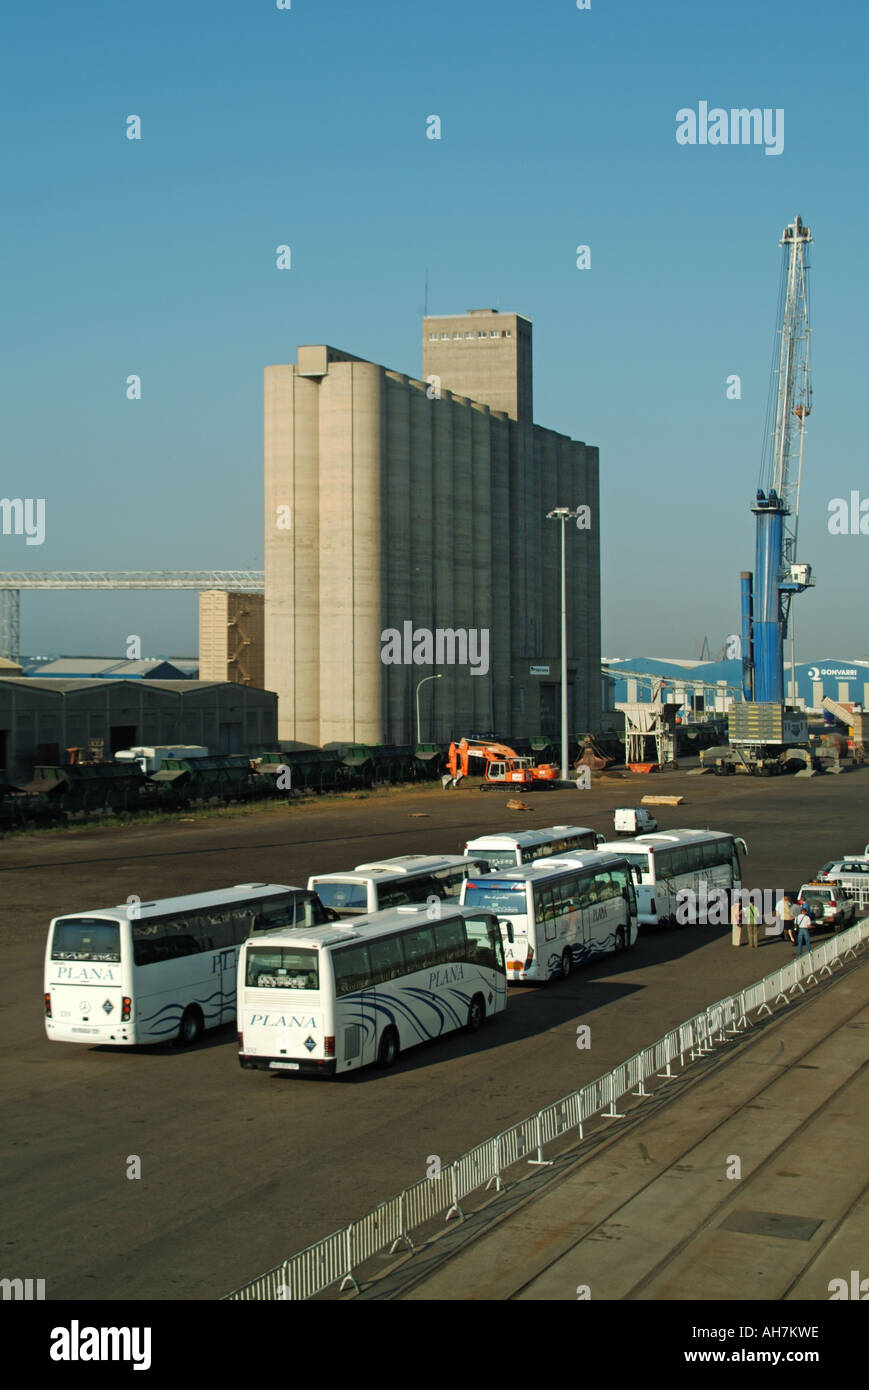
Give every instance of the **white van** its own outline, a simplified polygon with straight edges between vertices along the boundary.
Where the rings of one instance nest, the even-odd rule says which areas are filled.
[[[180,759],[191,760],[208,756],[208,748],[200,745],[164,745],[160,746],[137,746],[115,752],[114,759],[119,762],[137,762],[147,776],[159,771],[164,761],[168,759]]]
[[[614,813],[614,829],[616,833],[623,833],[631,835],[658,831],[658,824],[654,817],[643,807],[622,807],[616,809]]]

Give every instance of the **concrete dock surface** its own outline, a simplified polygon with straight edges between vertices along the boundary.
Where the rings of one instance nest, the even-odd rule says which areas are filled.
[[[606,1142],[563,1175],[510,1208],[510,1191],[490,1206],[488,1228],[450,1253],[438,1254],[438,1241],[362,1291],[361,1297],[419,1300],[831,1300],[839,1279],[853,1286],[852,1270],[869,1281],[869,1205],[866,1158],[869,1135],[869,961],[862,960],[806,994],[710,1060],[689,1065],[682,1076],[698,1068],[699,1078],[665,1103],[634,1102],[623,1119],[606,1120]],[[460,1225],[449,1240],[461,1241]]]

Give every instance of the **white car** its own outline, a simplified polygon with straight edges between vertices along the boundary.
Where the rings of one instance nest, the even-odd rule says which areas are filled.
[[[856,903],[844,893],[838,885],[822,882],[811,882],[801,886],[798,896],[798,901],[803,901],[814,923],[831,927],[837,931],[853,923],[856,915]]]
[[[869,886],[869,859],[862,857],[848,857],[837,860],[829,861],[817,872],[816,879],[823,882],[831,881],[844,882],[850,887]]]

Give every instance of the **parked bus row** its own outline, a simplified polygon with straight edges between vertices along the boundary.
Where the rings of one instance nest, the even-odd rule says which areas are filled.
[[[678,831],[608,844],[593,830],[559,825],[549,831],[480,837],[475,855],[408,855],[377,861],[344,873],[311,876],[306,888],[256,882],[214,892],[62,915],[50,923],[45,962],[45,1023],[49,1040],[134,1046],[173,1039],[190,1046],[206,1028],[239,1019],[239,1060],[243,1067],[339,1073],[376,1059],[386,1066],[400,1050],[463,1026],[471,1031],[505,1006],[507,985],[565,979],[577,965],[634,946],[639,923],[668,919],[677,891],[705,879],[716,886],[741,886],[735,838],[714,832]],[[579,845],[577,836],[590,836],[594,845]]]

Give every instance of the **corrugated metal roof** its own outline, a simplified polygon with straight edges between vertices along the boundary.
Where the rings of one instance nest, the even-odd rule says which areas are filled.
[[[183,678],[185,674],[181,668],[164,659],[123,660],[116,658],[63,657],[28,669],[36,676],[46,678],[123,678],[146,679],[161,678],[168,679]]]

